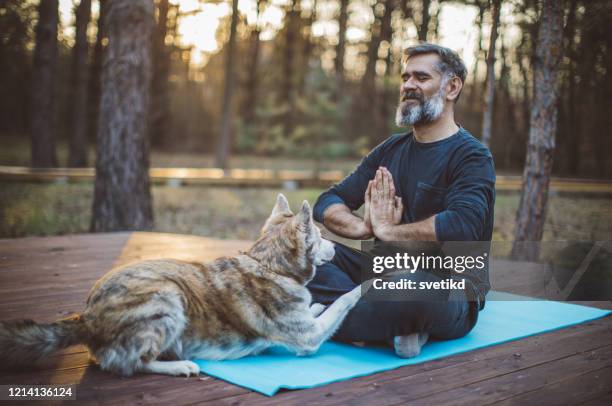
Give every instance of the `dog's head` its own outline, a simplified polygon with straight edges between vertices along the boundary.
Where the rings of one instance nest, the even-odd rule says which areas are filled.
[[[293,214],[284,195],[279,194],[271,214],[264,224],[259,238],[251,249],[251,255],[273,269],[289,273],[307,282],[314,277],[314,268],[333,258],[335,250],[332,242],[322,239],[320,229],[313,223],[312,211],[308,202],[304,201],[298,213]]]

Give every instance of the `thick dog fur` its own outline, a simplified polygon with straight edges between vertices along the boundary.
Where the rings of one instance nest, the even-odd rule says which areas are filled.
[[[315,304],[310,308],[311,296],[305,286],[314,276],[315,266],[332,259],[334,252],[332,243],[321,238],[320,232],[313,222],[310,207],[306,201],[297,215],[293,215],[284,196],[280,196],[258,239],[249,251],[234,257],[222,257],[209,264],[191,263],[174,260],[154,260],[140,262],[111,271],[93,286],[83,314],[50,324],[37,324],[31,321],[24,321],[0,323],[0,365],[26,366],[59,349],[81,343],[86,344],[102,369],[125,376],[139,372],[186,376],[199,373],[198,365],[188,360],[198,358],[216,360],[237,358],[257,353],[272,345],[281,345],[300,355],[312,354],[335,332],[349,311],[361,297],[360,286],[344,295],[327,308]]]

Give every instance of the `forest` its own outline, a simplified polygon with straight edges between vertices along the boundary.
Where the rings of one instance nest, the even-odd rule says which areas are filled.
[[[397,100],[402,47],[418,41],[440,42],[444,25],[462,24],[473,44],[463,44],[463,56],[473,52],[464,96],[458,106],[458,121],[476,135],[489,137],[498,170],[520,171],[524,164],[534,83],[534,69],[540,2],[531,0],[505,0],[495,21],[489,0],[394,0],[360,1],[298,0],[280,1],[252,0],[248,14],[239,11],[233,20],[230,3],[215,32],[218,49],[205,55],[205,62],[194,63],[193,44],[184,44],[179,28],[183,21],[200,12],[206,1],[184,10],[182,1],[157,0],[151,41],[153,49],[149,138],[152,148],[219,154],[223,136],[230,140],[226,148],[230,153],[334,158],[359,156],[398,129],[394,127],[393,113]],[[50,52],[35,57],[36,26],[43,23],[35,1],[3,0],[0,5],[0,137],[27,137],[36,120],[45,130],[49,147],[40,163],[64,166],[92,166],[94,157],[87,156],[88,146],[94,145],[99,105],[102,55],[106,39],[102,20],[105,1],[74,1],[64,24],[58,21],[58,1],[45,1],[40,13],[45,20]],[[612,5],[606,0],[563,0],[563,54],[560,71],[556,142],[553,173],[562,176],[610,178],[612,170],[606,151],[610,149],[609,79]],[[487,72],[492,61],[495,83],[489,134],[483,135]],[[53,149],[59,141],[71,145],[68,162],[57,162]],[[474,21],[457,21],[444,9],[465,11]],[[32,92],[44,92],[48,86],[54,94],[46,107]],[[272,8],[282,15],[274,25],[262,17]],[[41,64],[54,65],[45,76],[33,76],[33,71]],[[224,117],[225,102],[230,104],[231,117]],[[235,58],[228,66],[227,54],[230,47]],[[224,86],[231,88],[231,97],[224,97]],[[491,48],[492,25],[497,39]],[[224,84],[231,70],[232,83]],[[223,156],[217,156],[217,163],[222,166]]]
[[[456,120],[491,149],[498,174],[526,174],[519,209],[517,239],[541,239],[546,212],[549,177],[611,179],[612,167],[606,151],[610,151],[610,68],[612,64],[612,3],[605,0],[307,0],[137,0],[1,0],[0,11],[0,165],[19,165],[37,168],[70,167],[96,167],[98,178],[111,179],[123,170],[134,175],[129,198],[109,198],[112,189],[96,180],[91,230],[153,227],[153,213],[147,168],[161,156],[203,156],[207,162],[180,166],[206,166],[228,169],[236,162],[282,163],[282,167],[303,161],[333,169],[349,167],[391,134],[407,130],[395,127],[394,113],[398,100],[403,48],[423,41],[453,47],[465,61],[469,72],[456,113]],[[117,207],[138,206],[116,219]],[[132,168],[122,169],[119,157],[130,157]],[[96,217],[116,217],[109,223],[96,225]],[[117,128],[129,128],[130,137],[122,136]],[[109,63],[124,57],[134,63]],[[529,221],[539,225],[530,232]]]

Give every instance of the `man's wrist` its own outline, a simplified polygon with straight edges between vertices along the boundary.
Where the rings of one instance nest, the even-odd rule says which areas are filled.
[[[379,240],[384,241],[392,241],[396,240],[394,231],[395,227],[394,225],[388,224],[384,224],[386,225],[381,225],[375,228],[374,230],[374,234]]]
[[[372,237],[373,237],[373,230],[371,224],[364,220],[362,220],[359,225],[358,227],[359,233],[359,239],[362,240],[368,239]]]

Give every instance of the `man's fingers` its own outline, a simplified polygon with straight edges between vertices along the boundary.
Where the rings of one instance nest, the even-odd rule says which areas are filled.
[[[383,189],[382,178],[382,172],[379,168],[376,173],[375,179],[375,183],[376,189],[379,193],[381,193]]]
[[[402,209],[403,211],[403,203],[401,197],[396,196],[395,199],[395,205],[397,209]]]
[[[391,174],[387,169],[386,171],[386,177],[389,184],[389,198],[391,199],[395,198],[395,189],[393,179]]]
[[[382,190],[383,194],[383,198],[388,199],[389,193],[389,187],[388,178],[386,173],[386,169],[383,167],[381,167],[382,181],[382,185],[383,189]]]
[[[393,181],[391,174],[387,168],[381,166],[384,189],[384,195],[385,199],[387,199],[393,201],[393,200],[395,196],[395,189]]]
[[[373,200],[377,200],[382,199],[383,193],[382,176],[382,172],[379,168],[376,173],[371,192]]]
[[[366,189],[364,197],[364,202],[365,200],[366,204],[369,204],[371,197],[372,184],[373,182],[374,181],[370,180]]]
[[[386,168],[385,169],[387,174],[391,181],[392,179],[393,181],[393,177],[390,171]]]

